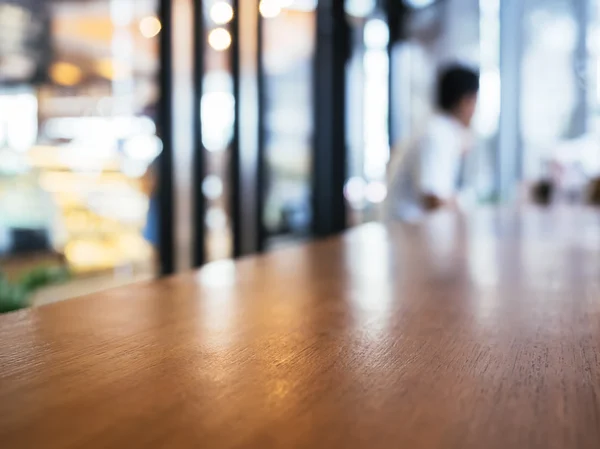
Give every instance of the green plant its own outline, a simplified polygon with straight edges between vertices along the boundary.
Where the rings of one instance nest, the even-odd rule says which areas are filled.
[[[68,269],[58,267],[38,267],[25,274],[15,282],[11,282],[0,272],[0,314],[25,308],[31,306],[31,298],[34,292],[42,287],[66,281],[69,277]]]

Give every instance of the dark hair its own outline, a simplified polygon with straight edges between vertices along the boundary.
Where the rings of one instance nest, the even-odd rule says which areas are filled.
[[[452,111],[467,96],[473,95],[477,93],[479,89],[479,72],[459,65],[452,65],[442,70],[438,82],[438,107],[442,110],[448,112]]]

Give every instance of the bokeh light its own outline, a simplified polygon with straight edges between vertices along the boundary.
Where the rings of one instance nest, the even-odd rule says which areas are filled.
[[[234,12],[232,7],[227,3],[223,1],[219,1],[212,6],[210,10],[210,15],[211,19],[215,24],[222,25],[227,23],[231,21],[234,16]]]
[[[227,225],[227,216],[225,212],[222,208],[218,207],[211,207],[206,213],[205,222],[207,227],[211,230],[219,230],[225,228]]]
[[[152,38],[158,35],[162,29],[162,25],[159,19],[153,16],[149,16],[142,19],[139,24],[139,29],[142,36],[148,39]]]
[[[57,84],[64,86],[74,86],[80,83],[82,79],[83,75],[82,70],[77,66],[73,64],[65,62],[55,62],[50,68],[49,74],[51,79]]]
[[[384,182],[372,182],[367,185],[365,192],[366,199],[370,202],[375,204],[382,203],[386,199],[387,195],[387,188]]]
[[[230,33],[226,29],[222,28],[216,28],[209,33],[208,40],[209,43],[212,48],[217,51],[223,51],[229,48],[231,44],[232,40]]]
[[[206,198],[211,200],[215,200],[221,197],[223,190],[223,183],[220,177],[216,175],[212,174],[205,177],[202,184],[202,191]]]
[[[346,0],[345,7],[346,13],[352,16],[361,18],[366,17],[373,12],[376,6],[376,0]]]
[[[280,3],[276,0],[261,0],[259,6],[259,10],[261,14],[264,18],[274,18],[278,16],[281,12],[281,7]]]
[[[367,184],[363,178],[359,177],[351,177],[346,183],[344,190],[344,193],[346,200],[355,206],[363,202],[365,198],[365,191]]]

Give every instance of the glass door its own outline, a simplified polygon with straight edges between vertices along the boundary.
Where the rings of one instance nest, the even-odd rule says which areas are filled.
[[[524,3],[522,55],[521,59],[521,134],[523,149],[523,174],[526,181],[533,182],[552,177],[558,189],[558,200],[577,201],[583,197],[587,180],[600,174],[600,152],[598,148],[598,83],[598,2],[587,0],[568,1],[564,0],[529,0]]]
[[[346,135],[348,156],[347,179],[344,193],[348,207],[348,224],[353,225],[377,218],[380,214],[380,207],[387,196],[386,177],[386,169],[390,154],[389,133],[389,90],[390,68],[388,52],[390,33],[386,16],[373,0],[352,0],[345,3],[346,16],[351,30],[351,57],[346,69],[346,93],[347,101],[346,124]]]
[[[196,173],[196,182],[201,183],[201,191],[205,203],[203,222],[198,222],[194,226],[204,226],[204,232],[199,234],[204,236],[205,261],[208,262],[233,257],[233,246],[232,189],[233,189],[231,172],[235,141],[236,119],[236,75],[235,71],[236,45],[236,3],[231,0],[207,0],[203,2],[202,16],[204,32],[202,53],[203,61],[202,88],[200,104],[200,117],[204,164],[204,173]]]
[[[264,156],[262,160],[264,173],[262,224],[267,248],[290,240],[306,238],[310,232],[312,219],[311,196],[311,180],[313,135],[313,61],[315,49],[316,23],[316,0],[261,0],[259,7],[262,30],[261,52],[262,96],[262,111]]]

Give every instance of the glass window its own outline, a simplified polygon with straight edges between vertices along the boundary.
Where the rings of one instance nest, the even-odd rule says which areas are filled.
[[[315,48],[316,1],[300,1],[288,2],[290,6],[282,6],[282,2],[277,0],[261,0],[259,8],[263,22],[262,61],[264,92],[264,113],[266,181],[264,202],[263,221],[269,244],[273,244],[282,239],[305,236],[311,231],[311,178],[313,131],[313,59]]]
[[[162,26],[157,16],[157,0],[55,0],[47,1],[21,0],[0,3],[0,249],[3,272],[22,271],[40,264],[66,264],[74,274],[74,281],[62,291],[54,291],[52,299],[82,294],[94,289],[155,275],[156,269],[156,209],[153,198],[155,173],[154,161],[163,147],[156,135],[156,108],[159,95],[157,79],[159,66],[157,37]]]
[[[586,49],[588,53],[585,60],[577,62],[578,74],[578,79],[585,82],[587,87],[588,119],[589,134],[587,139],[585,140],[587,149],[583,150],[582,161],[586,174],[591,177],[596,177],[600,176],[600,150],[597,149],[597,141],[600,134],[600,5],[597,1],[589,0],[588,5],[588,14],[590,22],[588,23]]]
[[[529,0],[524,3],[523,44],[521,75],[521,128],[523,143],[523,168],[525,178],[531,180],[547,175],[549,164],[558,143],[573,136],[574,114],[577,107],[577,96],[578,82],[575,71],[576,63],[575,57],[578,39],[579,26],[573,1],[565,0]]]
[[[598,149],[598,43],[598,3],[587,0],[570,1],[564,0],[528,0],[525,4],[522,63],[521,68],[521,134],[523,146],[523,172],[525,180],[530,183],[545,179],[551,179],[556,188],[553,200],[572,202],[579,202],[584,198],[588,180],[600,174],[600,153]]]
[[[206,175],[202,182],[202,191],[206,199],[205,225],[206,233],[206,260],[211,261],[232,257],[232,233],[230,209],[229,172],[231,153],[231,146],[234,134],[235,118],[235,109],[234,82],[232,68],[233,52],[231,23],[236,13],[230,0],[209,0],[204,2],[204,19],[206,31],[206,44],[204,54],[204,67],[203,90],[201,102],[201,117],[203,145],[206,150]]]
[[[387,195],[386,178],[386,169],[390,154],[389,139],[389,62],[388,51],[389,29],[384,15],[376,9],[376,2],[366,1],[346,2],[346,11],[351,30],[352,56],[347,66],[346,74],[347,98],[346,129],[348,148],[348,177],[344,192],[348,205],[348,221],[352,225],[376,218]]]
[[[498,135],[501,101],[500,50],[500,0],[479,0],[480,20],[479,24],[480,40],[480,91],[474,126],[478,136],[478,149],[471,154],[471,175],[479,200],[486,202],[495,200],[495,176],[494,171],[498,141]]]

